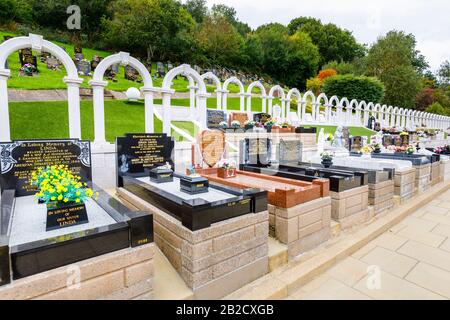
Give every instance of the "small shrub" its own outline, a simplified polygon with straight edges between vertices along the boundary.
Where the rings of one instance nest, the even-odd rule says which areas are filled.
[[[325,69],[320,71],[317,77],[319,80],[324,81],[324,79],[337,75],[337,71],[334,69]]]
[[[320,94],[322,86],[322,82],[319,78],[315,77],[308,80],[307,81],[307,85],[306,83],[307,89],[308,91],[312,91],[316,96]]]
[[[383,83],[377,79],[373,77],[346,75],[337,75],[325,79],[322,90],[328,97],[335,95],[341,98],[346,97],[350,100],[355,99],[359,101],[364,100],[368,102],[378,103],[382,101],[385,91]]]

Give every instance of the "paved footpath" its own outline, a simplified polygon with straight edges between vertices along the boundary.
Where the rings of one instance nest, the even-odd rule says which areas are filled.
[[[292,294],[286,299],[450,299],[450,189],[418,210],[395,226],[350,256],[308,283]]]

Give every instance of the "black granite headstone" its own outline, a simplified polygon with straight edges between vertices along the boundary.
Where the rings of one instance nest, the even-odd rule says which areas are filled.
[[[68,165],[69,169],[75,174],[80,176],[83,182],[91,182],[92,178],[90,147],[90,142],[73,139],[65,140],[23,140],[4,143],[0,143],[0,185],[3,190],[12,189],[16,189],[16,196],[25,196],[35,194],[36,188],[29,185],[29,181],[32,172],[40,168],[52,165]]]
[[[218,110],[214,110],[208,109],[207,112],[207,127],[211,129],[218,129],[220,123],[226,121],[226,114],[224,111]]]
[[[91,71],[91,64],[90,62],[85,60],[80,60],[82,61],[78,61],[76,65],[77,67],[78,72],[85,76],[86,76],[90,75]]]
[[[149,176],[150,170],[156,167],[164,165],[167,161],[172,166],[172,170],[174,170],[173,154],[174,146],[174,140],[165,134],[154,133],[156,134],[126,134],[125,137],[118,137],[116,141],[117,153],[117,166],[119,175],[123,175],[130,174],[138,176]]]

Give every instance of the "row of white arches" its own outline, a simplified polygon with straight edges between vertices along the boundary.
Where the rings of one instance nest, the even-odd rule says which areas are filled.
[[[229,78],[222,84],[217,76],[209,72],[201,75],[188,65],[182,65],[169,71],[164,78],[161,89],[154,87],[151,75],[142,63],[125,51],[109,56],[102,60],[97,67],[89,84],[93,89],[94,121],[95,142],[101,143],[105,142],[104,90],[108,83],[102,79],[106,71],[112,64],[130,65],[138,71],[144,81],[141,90],[145,103],[145,130],[150,133],[154,131],[154,117],[156,112],[153,102],[154,93],[162,94],[162,115],[156,115],[163,120],[163,133],[171,134],[172,107],[171,98],[175,91],[171,88],[173,79],[179,75],[185,76],[189,82],[191,120],[197,120],[202,130],[206,126],[207,110],[206,99],[211,96],[207,91],[205,81],[210,78],[216,85],[217,109],[227,111],[227,106],[230,83],[239,87],[240,111],[252,115],[252,97],[259,95],[262,104],[261,110],[275,116],[281,120],[293,120],[301,124],[314,123],[362,126],[367,125],[371,117],[383,127],[396,126],[411,128],[424,125],[430,128],[447,129],[450,125],[450,117],[432,114],[409,109],[371,103],[335,97],[328,98],[325,94],[315,95],[308,91],[302,95],[296,87],[286,92],[280,85],[275,85],[267,92],[263,84],[258,81],[251,83],[246,90],[242,82],[236,77]],[[7,81],[11,74],[10,70],[3,68],[9,55],[20,49],[31,47],[34,51],[46,51],[58,58],[64,66],[67,73],[63,80],[68,87],[69,134],[71,138],[81,138],[80,107],[79,85],[84,81],[78,75],[77,68],[68,54],[58,46],[48,41],[44,40],[42,36],[30,34],[29,36],[12,38],[0,44],[0,141],[10,141],[9,111],[7,87]],[[297,112],[291,112],[291,104],[294,99],[298,102]],[[277,97],[282,105],[274,107],[273,101]],[[252,94],[255,88],[259,89],[259,94]]]

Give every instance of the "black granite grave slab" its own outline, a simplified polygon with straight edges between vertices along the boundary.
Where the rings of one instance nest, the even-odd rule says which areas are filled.
[[[111,252],[152,242],[153,238],[153,215],[142,212],[130,212],[130,210],[96,186],[92,186],[90,161],[91,159],[89,143],[74,139],[60,140],[19,141],[0,144],[2,154],[2,170],[0,178],[2,182],[2,192],[0,200],[0,286],[14,280]],[[75,229],[68,227],[60,230],[57,236],[49,236],[45,237],[45,221],[30,225],[39,229],[39,236],[20,233],[21,223],[13,223],[17,217],[23,216],[24,212],[19,212],[20,208],[30,208],[42,206],[29,195],[36,191],[23,189],[24,184],[30,171],[42,165],[67,164],[99,193],[99,198],[91,200],[96,211],[107,217],[108,223],[101,224],[97,227],[91,227],[87,224],[79,226]],[[22,199],[26,199],[27,206],[17,206],[18,201],[23,204]],[[15,229],[14,238],[16,242],[12,242],[11,234],[13,225]],[[40,230],[42,225],[44,230]]]
[[[296,133],[303,133],[307,134],[305,133],[316,134],[317,132],[317,128],[315,127],[306,128],[308,127],[303,127],[299,126],[301,127],[296,127],[295,132]]]
[[[209,188],[214,190],[218,190],[224,193],[229,194],[229,198],[215,201],[208,201],[203,199],[201,194],[194,198],[190,199],[185,199],[175,194],[164,184],[152,185],[141,180],[127,175],[123,176],[123,188],[179,220],[187,228],[193,231],[209,227],[211,224],[246,214],[259,212],[267,210],[267,192],[259,189],[251,189],[243,190],[210,183]],[[174,174],[175,178],[181,179],[182,175]]]
[[[405,153],[372,153],[371,156],[373,158],[389,159],[394,160],[404,160],[409,161],[415,166],[423,165],[431,163],[432,158],[435,162],[436,157],[432,156],[420,155],[414,155],[416,154],[409,155]],[[357,156],[359,157],[362,155],[359,153],[353,153],[353,152],[349,155],[353,156]]]

